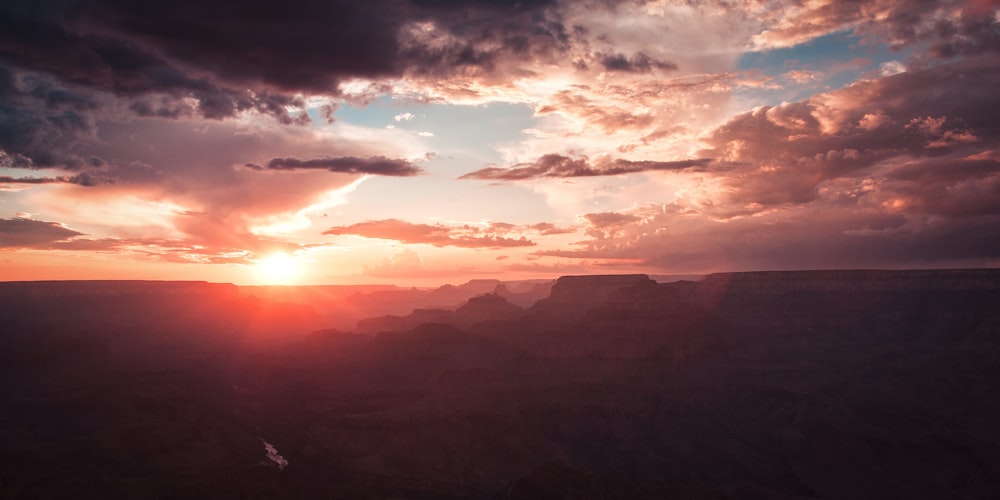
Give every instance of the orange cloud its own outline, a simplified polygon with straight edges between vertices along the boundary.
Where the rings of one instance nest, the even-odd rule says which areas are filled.
[[[507,236],[507,231],[496,232],[497,226],[485,229],[467,225],[455,227],[440,225],[414,224],[395,219],[362,222],[347,226],[331,228],[323,233],[330,235],[355,235],[369,238],[388,239],[413,244],[428,244],[439,247],[448,246],[471,248],[495,248],[532,246],[536,244],[523,236],[516,238]]]

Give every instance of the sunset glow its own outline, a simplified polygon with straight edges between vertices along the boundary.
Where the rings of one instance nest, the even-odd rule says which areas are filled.
[[[301,263],[297,258],[287,254],[278,252],[267,256],[257,261],[254,265],[255,274],[257,279],[261,284],[280,285],[289,285],[296,284],[301,277],[303,271]]]
[[[0,438],[0,498],[411,498],[527,500],[541,498],[1000,499],[1000,60],[1000,0],[0,0]]]
[[[184,2],[177,6],[102,2],[37,9],[17,1],[0,7],[0,262],[0,279],[47,278],[227,279],[237,282],[435,284],[478,277],[537,278],[572,273],[682,274],[763,269],[989,267],[1000,264],[1000,125],[993,110],[1000,109],[1000,6],[997,2],[880,0],[859,8],[843,2],[685,2],[457,1],[378,0],[351,5],[335,2],[281,4],[280,22],[295,29],[274,29],[274,12],[232,4]],[[314,256],[307,274],[298,269],[294,280],[263,269],[273,249]]]

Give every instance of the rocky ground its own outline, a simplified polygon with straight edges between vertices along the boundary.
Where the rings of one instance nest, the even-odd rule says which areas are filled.
[[[717,274],[698,282],[657,283],[643,276],[565,277],[555,282],[548,297],[531,305],[511,303],[498,288],[457,308],[378,317],[358,325],[365,333],[313,328],[325,313],[303,305],[257,298],[226,285],[105,282],[105,286],[0,284],[0,390],[0,498],[695,498],[716,499],[777,498],[1000,498],[1000,296],[1000,271],[964,271],[845,271]],[[272,444],[289,465],[269,460],[263,442]]]

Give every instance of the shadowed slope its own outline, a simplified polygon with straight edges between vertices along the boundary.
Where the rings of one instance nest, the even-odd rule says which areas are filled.
[[[717,274],[698,282],[656,283],[641,276],[560,279],[549,299],[519,313],[499,295],[482,296],[446,315],[490,313],[493,319],[464,325],[429,323],[400,331],[368,335],[331,330],[317,331],[292,342],[257,350],[199,314],[231,307],[227,322],[265,305],[222,291],[192,292],[182,302],[110,299],[66,309],[70,323],[60,322],[54,306],[36,297],[5,302],[4,319],[21,326],[3,331],[5,362],[0,370],[0,458],[10,466],[0,472],[0,496],[7,498],[79,495],[294,498],[761,498],[992,498],[1000,494],[1000,323],[1000,272],[993,270],[950,271],[836,271]],[[147,347],[141,364],[118,345],[124,339]],[[267,459],[263,439],[289,462],[283,471]],[[132,328],[144,318],[173,318],[161,328]],[[127,327],[101,330],[114,324],[119,317]]]

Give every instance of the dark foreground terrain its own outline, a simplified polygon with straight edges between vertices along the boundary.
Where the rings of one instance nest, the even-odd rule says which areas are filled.
[[[323,328],[329,313],[315,303],[298,303],[290,292],[256,293],[227,285],[153,282],[0,283],[0,498],[468,498],[887,499],[1000,499],[1000,270],[947,270],[939,271],[829,271],[716,274],[697,282],[656,283],[644,276],[560,277],[547,297],[529,305],[533,288],[514,293],[502,286],[454,307],[378,308],[376,291],[329,304],[330,310],[390,311],[359,322],[352,332]]]

